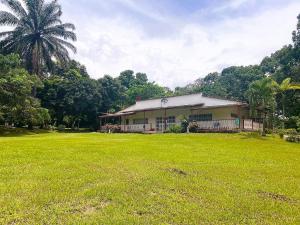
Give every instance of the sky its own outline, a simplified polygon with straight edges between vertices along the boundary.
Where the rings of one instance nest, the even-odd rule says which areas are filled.
[[[149,80],[154,81],[161,85],[171,87],[182,86],[192,82],[198,78],[203,77],[210,72],[219,71],[229,66],[257,64],[266,56],[279,49],[284,45],[291,43],[291,33],[296,28],[297,16],[300,12],[300,0],[294,0],[75,0],[58,0],[62,6],[64,22],[71,22],[75,24],[78,40],[75,44],[78,50],[74,58],[86,66],[89,73],[93,78],[100,78],[107,74],[116,77],[122,71],[129,69],[139,72],[147,73]]]

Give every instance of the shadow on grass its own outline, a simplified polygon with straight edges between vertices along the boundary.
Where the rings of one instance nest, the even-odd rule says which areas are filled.
[[[67,128],[63,130],[56,130],[56,132],[61,133],[88,133],[95,132],[89,128],[85,128],[75,129]]]
[[[84,128],[78,130],[66,129],[62,131],[53,130],[39,129],[35,129],[31,130],[24,128],[6,128],[0,127],[0,137],[15,137],[30,136],[40,134],[55,133],[53,132],[62,133],[88,133],[93,132],[89,129]]]
[[[19,137],[33,135],[48,133],[50,133],[53,131],[47,130],[37,129],[31,130],[23,128],[0,128],[0,137]]]
[[[268,136],[262,137],[264,136],[261,136],[259,132],[244,132],[242,133],[241,134],[241,139],[253,139],[264,140],[268,140]]]

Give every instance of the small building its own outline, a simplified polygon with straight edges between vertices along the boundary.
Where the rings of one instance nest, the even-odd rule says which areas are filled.
[[[205,97],[201,94],[195,94],[180,96],[168,97],[139,101],[136,102],[136,104],[114,114],[108,114],[100,116],[101,125],[101,130],[103,131],[107,130],[106,123],[114,117],[114,121],[118,121],[122,132],[166,132],[170,126],[179,125],[184,118],[191,122],[197,123],[199,128],[203,130],[220,131],[258,130],[262,126],[249,118],[249,106],[245,103],[209,97]]]

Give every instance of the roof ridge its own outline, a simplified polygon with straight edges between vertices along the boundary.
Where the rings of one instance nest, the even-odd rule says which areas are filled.
[[[202,95],[200,96],[204,97],[202,93],[195,93],[191,94],[187,94],[175,96],[163,96],[159,98],[154,98],[138,101],[136,102],[142,102],[154,100],[157,100],[165,98],[171,98],[182,97],[187,96],[198,95]]]

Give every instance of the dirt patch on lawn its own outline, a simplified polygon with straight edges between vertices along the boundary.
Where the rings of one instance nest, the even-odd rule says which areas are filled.
[[[102,201],[89,204],[78,206],[73,208],[67,211],[70,213],[78,214],[76,213],[78,213],[86,215],[90,215],[94,213],[97,213],[95,212],[105,208],[106,207],[111,204],[111,201],[109,200],[106,200]]]
[[[285,202],[289,203],[293,203],[297,202],[296,200],[288,197],[284,195],[274,193],[263,191],[258,191],[257,193],[260,197],[265,198],[271,199],[277,201]]]
[[[179,175],[186,176],[188,175],[187,172],[184,171],[180,169],[176,168],[172,168],[168,170],[171,172]]]
[[[86,214],[84,215],[89,215],[95,213],[95,212],[104,208],[108,206],[112,202],[108,201],[101,201],[101,202],[96,204],[88,205],[82,208],[81,213]]]

